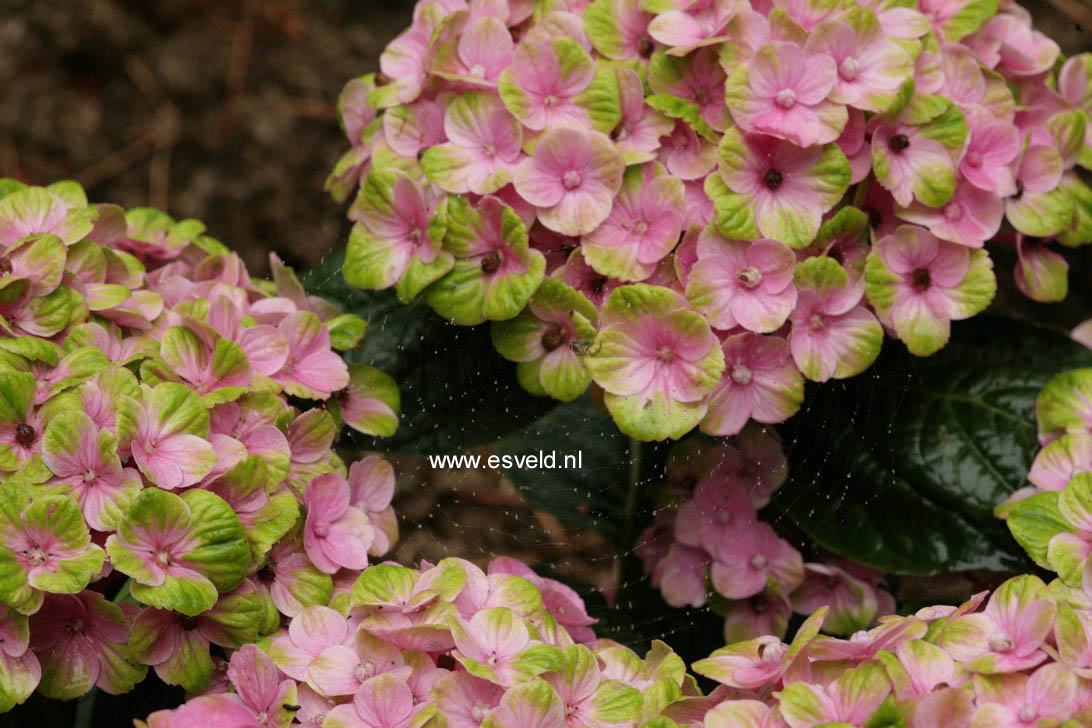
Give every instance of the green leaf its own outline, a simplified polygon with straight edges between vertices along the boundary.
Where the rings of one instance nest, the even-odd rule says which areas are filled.
[[[971,568],[1026,570],[1030,564],[1020,547],[994,515],[995,506],[1023,485],[1037,446],[1034,400],[1052,374],[1092,362],[1092,352],[1059,332],[1011,319],[983,316],[954,325],[951,343],[933,357],[918,360],[899,347],[887,347],[867,377],[816,387],[809,397],[810,415],[795,418],[786,427],[791,479],[775,496],[775,504],[823,547],[884,571],[907,574],[929,574]]]

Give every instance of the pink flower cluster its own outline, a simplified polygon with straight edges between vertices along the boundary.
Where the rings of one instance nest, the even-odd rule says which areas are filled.
[[[866,369],[878,355],[885,331],[922,357],[946,345],[951,321],[970,317],[988,306],[997,284],[985,244],[1017,246],[1016,285],[1035,301],[1058,301],[1067,295],[1067,263],[1054,247],[1092,243],[1092,191],[1074,168],[1092,166],[1092,53],[1063,60],[1055,43],[1032,28],[1030,13],[1011,1],[823,2],[815,0],[419,0],[411,25],[380,56],[380,72],[350,81],[339,100],[342,124],[352,146],[329,177],[327,187],[338,201],[355,195],[348,215],[355,223],[343,272],[350,284],[375,289],[393,287],[404,302],[421,294],[438,313],[462,325],[492,321],[499,352],[518,363],[520,381],[529,391],[569,401],[595,382],[622,431],[640,439],[676,438],[696,427],[715,435],[735,435],[747,421],[780,422],[800,408],[803,381],[849,377]]]
[[[213,676],[212,644],[231,650],[257,640],[311,604],[327,605],[340,582],[351,579],[395,543],[399,531],[391,504],[394,469],[373,454],[349,466],[331,449],[342,424],[372,435],[390,435],[398,423],[398,389],[390,378],[369,366],[346,364],[336,350],[357,346],[366,322],[306,293],[293,272],[272,255],[273,281],[252,280],[242,262],[194,220],[176,221],[158,210],[88,203],[83,190],[71,181],[38,188],[0,179],[0,543],[0,712],[22,702],[36,689],[50,698],[73,699],[96,687],[115,694],[131,689],[152,667],[165,681],[200,690]]]
[[[805,563],[800,553],[757,516],[783,482],[788,468],[779,440],[769,432],[754,426],[746,428],[731,444],[719,444],[696,453],[680,444],[664,490],[664,498],[675,506],[658,511],[654,521],[640,536],[635,548],[654,587],[658,587],[669,606],[709,607],[725,616],[724,639],[729,644],[769,635],[784,638],[792,613],[810,615],[824,607],[827,611],[823,629],[829,634],[847,636],[873,625],[877,619],[895,612],[894,597],[879,586],[883,574],[844,558],[832,558],[823,563]]]
[[[462,728],[549,728],[635,725],[641,715],[653,716],[684,690],[685,664],[660,642],[644,659],[622,645],[595,641],[582,601],[568,586],[538,576],[522,563],[506,558],[496,559],[485,572],[465,560],[450,558],[415,570],[389,563],[375,565],[339,586],[331,606],[308,606],[263,640],[263,648],[247,644],[233,653],[207,689],[179,708],[150,715],[146,728],[255,728],[268,725],[320,728],[418,728],[426,724]]]

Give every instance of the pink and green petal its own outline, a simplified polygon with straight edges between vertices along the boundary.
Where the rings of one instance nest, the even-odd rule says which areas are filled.
[[[206,406],[194,391],[182,384],[164,382],[154,388],[142,387],[139,398],[123,397],[117,404],[117,433],[120,446],[131,450],[135,461],[143,474],[154,484],[167,489],[189,486],[199,481],[211,471],[216,462],[216,456],[211,445],[204,439],[208,433],[209,420]]]
[[[508,206],[491,197],[483,199],[475,209],[461,196],[449,204],[449,222],[445,245],[457,258],[453,270],[430,287],[427,293],[427,301],[441,315],[463,325],[474,325],[487,320],[504,320],[514,317],[523,309],[541,282],[545,271],[545,259],[542,253],[529,247],[527,229],[520,217]]]
[[[107,550],[114,568],[133,578],[131,593],[139,600],[157,607],[174,610],[193,616],[211,608],[216,601],[218,591],[228,591],[239,585],[245,576],[250,558],[250,550],[242,524],[231,506],[220,497],[208,491],[190,490],[180,496],[150,487],[141,492],[118,527],[118,531],[107,539]]]
[[[400,396],[398,386],[391,377],[373,367],[362,364],[349,364],[349,386],[336,395],[337,414],[344,423],[355,430],[364,434],[389,438],[397,430],[400,407]]]

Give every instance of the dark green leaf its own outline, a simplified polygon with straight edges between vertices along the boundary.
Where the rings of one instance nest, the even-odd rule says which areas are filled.
[[[579,455],[580,468],[540,468],[502,467],[508,477],[533,506],[552,513],[568,525],[597,530],[616,543],[620,543],[625,531],[624,512],[628,478],[629,439],[620,433],[608,414],[597,408],[587,395],[567,404],[560,404],[540,419],[502,439],[491,450],[496,456],[514,458],[542,452],[555,454],[558,466],[564,465],[564,455]]]
[[[1037,447],[1034,399],[1047,380],[1059,371],[1092,364],[1092,352],[1056,331],[1009,318],[982,316],[953,326],[952,342],[936,355],[922,359],[911,356],[900,344],[888,342],[879,360],[868,372],[845,382],[833,382],[810,389],[804,410],[785,425],[791,479],[775,497],[775,504],[811,537],[828,549],[890,573],[925,574],[972,568],[1027,570],[1031,563],[993,511],[997,504],[1023,485]]]

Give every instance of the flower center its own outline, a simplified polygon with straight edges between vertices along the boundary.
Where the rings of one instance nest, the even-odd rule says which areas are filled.
[[[964,214],[963,206],[957,202],[951,202],[943,208],[944,217],[950,222],[956,222],[963,218]]]
[[[543,102],[544,106],[548,108],[552,108],[558,104],[558,100],[557,96],[553,95],[549,95],[545,97]]]
[[[762,181],[766,188],[772,191],[776,190],[782,185],[784,178],[780,171],[773,169],[768,169],[762,177]]]
[[[11,262],[8,258],[4,257],[0,257],[0,275],[6,276],[13,272],[13,266]]]
[[[638,236],[643,235],[647,232],[648,228],[648,223],[644,220],[639,220],[632,224],[631,231],[633,234]]]
[[[902,152],[910,146],[910,141],[906,134],[898,134],[891,137],[888,144],[889,148],[893,151],[898,152]]]
[[[764,595],[760,594],[752,598],[749,604],[750,607],[753,612],[760,615],[765,613],[769,609],[769,605]]]
[[[155,559],[158,564],[163,567],[169,566],[171,561],[169,552],[165,550],[159,550],[155,555]]]
[[[778,107],[786,110],[792,108],[795,103],[797,98],[794,90],[789,88],[784,88],[777,92],[775,98],[775,102]]]
[[[822,316],[818,314],[813,314],[809,319],[808,323],[811,330],[816,331],[820,330],[825,328],[825,323]]]
[[[918,291],[923,291],[928,289],[931,284],[931,275],[928,269],[923,267],[919,267],[912,272],[911,277],[912,287]]]
[[[266,725],[268,722],[268,714],[264,711],[263,711],[256,714],[255,718],[257,725]]]
[[[420,229],[413,229],[409,234],[409,239],[412,245],[415,246],[419,245],[422,241],[424,236]]]
[[[750,383],[753,375],[751,370],[746,366],[742,364],[737,364],[732,367],[730,375],[733,382],[740,386],[744,386]]]
[[[49,555],[39,546],[36,545],[25,554],[28,562],[35,566],[40,566],[46,562],[49,558]]]
[[[620,125],[612,132],[611,137],[614,141],[622,141],[626,139],[629,135],[629,129],[624,125]]]
[[[179,624],[182,629],[189,632],[195,630],[200,625],[199,621],[196,617],[184,616],[179,620]]]
[[[693,90],[691,97],[699,106],[704,106],[709,102],[710,98],[708,90],[704,88],[700,87]]]
[[[976,151],[971,151],[966,154],[964,161],[969,167],[977,168],[981,166],[983,160],[981,154]]]
[[[758,570],[764,569],[768,564],[768,559],[762,554],[754,554],[751,558],[749,563],[753,569]]]
[[[83,621],[78,619],[70,619],[65,622],[63,629],[65,636],[70,637],[76,634],[83,633],[85,626]]]
[[[1014,642],[1008,635],[1002,632],[997,632],[990,635],[988,639],[988,644],[991,651],[1001,653],[1005,653],[1011,651],[1014,647]]]
[[[845,79],[851,81],[855,79],[860,69],[860,62],[856,57],[850,56],[842,60],[839,69],[840,76]]]
[[[495,158],[497,154],[497,150],[494,144],[490,143],[483,148],[483,152],[486,157],[490,159]]]
[[[598,294],[602,293],[607,283],[607,278],[603,277],[596,277],[589,282],[589,288],[593,293]]]
[[[728,525],[732,520],[731,512],[727,510],[717,510],[714,516],[714,521],[720,525]]]
[[[562,183],[566,190],[573,190],[580,186],[582,182],[582,176],[577,170],[568,170],[562,176]]]
[[[313,523],[312,530],[314,535],[320,538],[324,538],[329,535],[330,525],[326,520],[318,520]]]
[[[471,715],[474,720],[479,722],[484,720],[490,709],[484,703],[478,702],[473,707],[471,711]]]
[[[761,272],[751,265],[739,271],[737,278],[741,286],[748,289],[753,289],[759,285],[762,280],[762,276]]]
[[[677,356],[675,351],[669,346],[660,346],[656,353],[656,356],[658,360],[666,364],[673,362]]]
[[[1024,705],[1018,713],[1018,717],[1021,722],[1028,723],[1032,722],[1039,716],[1037,711],[1032,705]]]
[[[544,349],[549,352],[554,350],[561,346],[565,341],[565,333],[561,326],[555,322],[550,324],[543,333],[541,338],[541,342]]]
[[[89,483],[97,480],[97,474],[94,469],[88,468],[83,475],[83,479],[85,483]]]
[[[501,257],[499,253],[495,251],[492,251],[482,258],[480,266],[483,273],[490,274],[495,273],[499,268],[501,264]]]
[[[18,444],[24,448],[28,448],[34,444],[36,437],[36,430],[31,426],[24,423],[19,423],[15,429],[15,439]]]
[[[276,578],[276,563],[270,558],[261,568],[258,572],[259,579],[264,582],[273,582]]]
[[[484,78],[486,72],[485,67],[479,64],[475,64],[469,71],[469,75],[476,78]]]
[[[354,676],[359,682],[364,682],[375,674],[375,666],[369,661],[364,661],[358,665],[354,672]]]
[[[785,653],[787,648],[783,643],[767,643],[760,648],[760,657],[763,662],[771,663],[779,661]]]
[[[644,58],[649,58],[655,50],[655,46],[650,37],[646,36],[640,39],[637,43],[637,50],[640,56]]]

